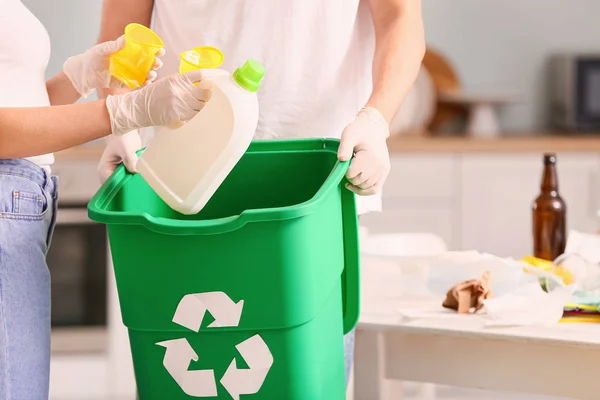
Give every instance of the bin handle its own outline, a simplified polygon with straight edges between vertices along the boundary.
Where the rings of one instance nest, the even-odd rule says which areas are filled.
[[[359,236],[358,233],[358,220],[356,207],[355,194],[345,187],[346,180],[344,178],[340,184],[342,193],[341,192],[343,223],[343,232],[345,268],[342,274],[342,279],[346,284],[342,285],[343,291],[343,329],[345,334],[351,331],[356,325],[358,321],[360,312],[360,249],[357,245]],[[355,292],[354,296],[350,295]]]

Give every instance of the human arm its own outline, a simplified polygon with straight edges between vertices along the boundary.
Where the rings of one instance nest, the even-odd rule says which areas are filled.
[[[193,85],[203,77],[200,71],[194,71],[183,75],[177,74],[167,77],[141,89],[117,96],[110,96],[106,99],[82,104],[29,108],[0,108],[0,158],[18,158],[32,156],[60,150],[111,134],[121,135],[134,129],[151,126],[168,126],[188,120],[194,116],[210,98],[210,91]]]
[[[62,105],[75,103],[81,96],[85,97],[95,90],[100,90],[108,88],[117,88],[126,87],[123,83],[111,76],[109,69],[111,55],[123,48],[125,40],[123,34],[114,40],[105,41],[98,44],[81,54],[68,58],[63,66],[63,70],[45,84],[51,105]],[[164,48],[157,55],[152,68],[147,75],[145,84],[153,83],[157,75],[156,70],[161,67],[162,63],[158,57],[164,55]]]
[[[115,82],[115,79],[111,78],[109,71],[109,58],[111,54],[121,49],[124,43],[123,37],[116,40],[100,43],[83,53],[69,58],[63,65],[63,69],[46,83],[46,87],[51,105],[61,105],[72,104],[82,97],[86,97],[89,93],[95,89],[100,90],[112,86],[118,86],[120,82]],[[149,75],[150,80],[154,80],[155,72],[153,75]]]
[[[365,107],[377,108],[388,123],[391,121],[414,83],[420,68],[425,51],[425,40],[421,8],[421,0],[369,0],[375,31],[375,51],[373,65],[373,91]]]
[[[121,35],[128,23],[138,23],[145,26],[150,26],[154,4],[154,0],[103,0],[101,27],[98,42],[114,40]],[[103,183],[109,177],[119,164],[123,163],[129,172],[136,173],[137,152],[143,145],[138,131],[134,130],[121,136],[112,135],[106,138],[106,146],[97,168],[100,179]],[[100,97],[105,97],[110,94],[126,93],[129,89],[105,89],[97,91]]]
[[[81,104],[28,108],[0,108],[0,159],[28,157],[62,150],[111,134],[111,123],[105,100],[100,100]]]
[[[368,0],[374,25],[375,35],[375,50],[373,64],[373,90],[365,106],[357,115],[354,121],[349,124],[342,134],[338,157],[342,162],[352,159],[347,175],[349,181],[348,188],[360,195],[372,195],[381,191],[390,170],[389,154],[386,141],[389,135],[389,124],[415,81],[425,52],[425,43],[420,0]]]
[[[115,40],[121,36],[124,31],[126,26],[131,23],[137,23],[149,27],[151,22],[154,4],[154,0],[104,0],[102,3],[102,11],[100,32],[98,42],[99,43]],[[110,94],[120,94],[129,91],[129,89],[123,88],[113,89],[107,89],[99,90],[99,97],[105,97]]]
[[[98,43],[115,40],[123,33],[126,26],[130,23],[137,23],[149,27],[151,23],[152,14],[154,5],[154,0],[103,0],[100,34],[99,35]]]
[[[62,71],[46,82],[46,87],[50,102],[52,106],[72,104],[76,102],[81,96],[74,87],[71,81],[63,71]]]

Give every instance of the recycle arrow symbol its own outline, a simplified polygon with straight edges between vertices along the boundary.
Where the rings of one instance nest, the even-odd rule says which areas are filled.
[[[241,394],[255,394],[260,390],[273,363],[273,357],[268,347],[260,335],[256,334],[235,346],[239,353],[248,365],[249,369],[238,369],[235,357],[231,362],[220,382],[234,400],[238,400]],[[238,326],[241,316],[244,300],[234,303],[225,292],[209,292],[185,295],[180,301],[173,317],[173,322],[198,333],[207,310],[216,320],[207,327],[219,327]],[[166,348],[163,365],[176,382],[187,395],[194,397],[214,397],[218,395],[214,370],[188,370],[191,361],[198,361],[198,356],[185,338],[159,342],[155,344]]]
[[[160,342],[155,344],[166,348],[163,364],[166,369],[185,393],[190,396],[197,397],[216,397],[218,393],[217,391],[216,382],[213,370],[187,370],[191,361],[198,361],[198,356],[185,338]]]
[[[212,315],[215,320],[207,327],[234,327],[238,326],[242,313],[244,301],[242,299],[236,304],[225,292],[208,292],[204,293],[190,294],[184,296],[180,301],[175,312],[173,319],[174,322],[195,332],[198,332],[207,311]]]
[[[256,334],[236,346],[236,348],[250,369],[238,369],[235,358],[233,359],[220,382],[229,393],[234,400],[239,400],[241,394],[254,394],[259,391],[273,363],[273,357],[268,347],[260,335]]]

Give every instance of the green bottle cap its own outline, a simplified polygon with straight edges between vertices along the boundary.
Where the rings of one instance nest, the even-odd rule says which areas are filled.
[[[247,60],[243,66],[238,68],[234,71],[233,76],[234,80],[243,88],[251,92],[255,92],[259,89],[261,81],[264,76],[265,72],[265,68],[261,64],[256,61],[252,60]]]

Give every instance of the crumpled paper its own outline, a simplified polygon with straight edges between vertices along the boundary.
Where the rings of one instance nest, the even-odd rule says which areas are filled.
[[[468,314],[473,307],[477,313],[484,305],[483,301],[491,297],[492,293],[490,287],[490,271],[485,271],[479,279],[466,280],[455,285],[447,292],[446,298],[441,306],[457,311],[460,314]]]

